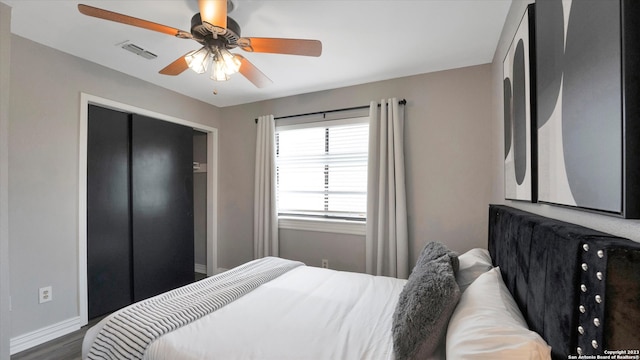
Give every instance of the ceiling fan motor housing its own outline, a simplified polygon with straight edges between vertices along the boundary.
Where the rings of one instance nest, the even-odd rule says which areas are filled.
[[[191,32],[193,39],[204,45],[213,45],[212,42],[220,43],[220,42],[224,43],[226,49],[236,48],[237,42],[240,38],[240,27],[236,21],[230,17],[227,17],[227,28],[220,34],[213,34],[202,22],[200,13],[196,13],[191,20]]]

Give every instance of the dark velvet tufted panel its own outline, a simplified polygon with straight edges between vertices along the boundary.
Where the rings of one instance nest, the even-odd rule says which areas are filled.
[[[501,205],[489,205],[489,238],[488,247],[495,266],[500,266],[505,283],[513,295],[531,329],[539,333],[552,348],[553,359],[567,359],[569,355],[590,355],[603,354],[605,350],[640,349],[640,332],[636,330],[640,319],[640,243],[617,237],[580,226],[544,217]]]

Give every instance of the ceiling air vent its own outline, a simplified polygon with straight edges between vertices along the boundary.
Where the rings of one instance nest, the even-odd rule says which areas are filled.
[[[126,42],[122,44],[121,43],[121,47],[126,50],[129,51],[146,59],[153,59],[157,58],[157,55],[148,51],[147,51],[140,47],[134,44],[128,42]]]

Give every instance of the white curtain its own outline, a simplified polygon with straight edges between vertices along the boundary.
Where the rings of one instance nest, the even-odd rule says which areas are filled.
[[[368,163],[367,204],[366,251],[366,272],[370,274],[396,277],[406,279],[409,273],[408,252],[408,242],[403,145],[403,112],[396,98],[382,100],[378,109],[378,103],[373,100],[370,104],[369,157]]]
[[[279,256],[278,241],[278,224],[276,204],[276,193],[275,142],[275,124],[273,115],[267,115],[258,117],[258,125],[256,143],[255,181],[254,192],[254,255],[255,259],[267,256]]]

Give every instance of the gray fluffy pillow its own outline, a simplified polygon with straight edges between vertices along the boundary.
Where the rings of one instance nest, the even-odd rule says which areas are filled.
[[[425,245],[420,254],[414,268],[415,269],[426,265],[429,261],[437,259],[445,255],[449,255],[453,263],[454,271],[457,272],[459,267],[458,258],[456,253],[450,250],[444,245],[438,242],[430,242]]]
[[[446,332],[449,319],[456,306],[461,294],[455,276],[458,266],[457,254],[438,243],[429,243],[423,250],[419,259],[401,293],[393,317],[393,324],[392,331],[394,351],[397,360],[412,359],[422,359],[432,355]]]

